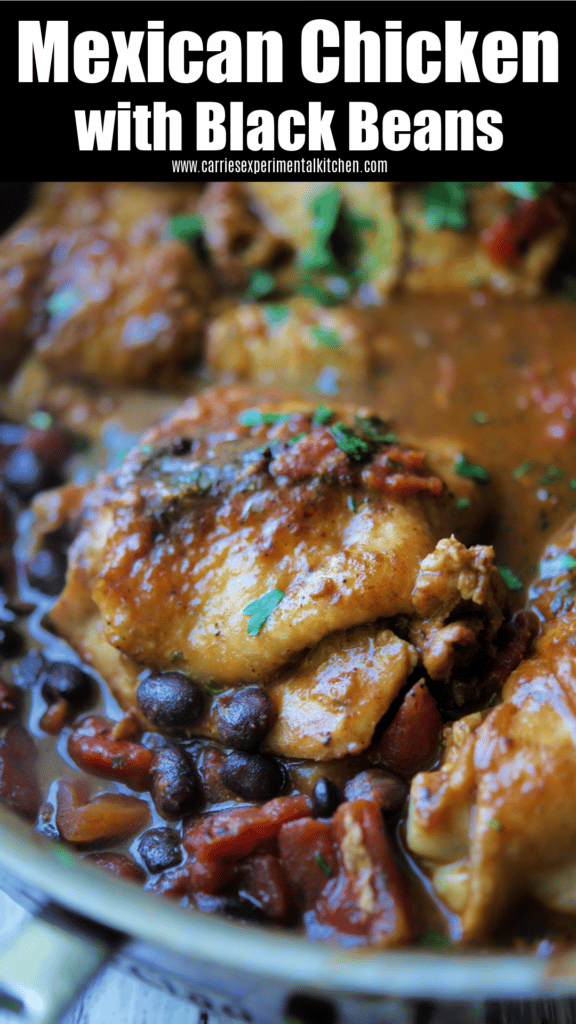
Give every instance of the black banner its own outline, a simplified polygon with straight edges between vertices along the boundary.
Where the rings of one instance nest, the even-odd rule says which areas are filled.
[[[575,88],[570,4],[560,3],[316,3],[234,4],[200,3],[33,3],[3,5],[2,64],[5,105],[4,178],[159,180],[386,180],[572,177],[567,156],[569,106]]]

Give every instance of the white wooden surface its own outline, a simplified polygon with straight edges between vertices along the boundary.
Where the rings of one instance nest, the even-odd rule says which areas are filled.
[[[167,994],[159,992],[111,966],[103,970],[90,986],[76,1001],[65,1014],[62,1024],[140,1024],[219,1024],[216,1017],[204,1014],[200,1021],[200,1011],[193,1006]],[[8,943],[21,924],[30,915],[0,891],[0,947]],[[0,1024],[14,1024],[19,1018],[0,1010]]]

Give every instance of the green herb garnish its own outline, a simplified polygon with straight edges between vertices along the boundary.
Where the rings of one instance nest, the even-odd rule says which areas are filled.
[[[530,459],[517,466],[511,473],[513,479],[518,480],[533,468],[533,463]]]
[[[314,281],[308,280],[301,283],[298,287],[297,294],[305,298],[318,305],[327,306],[335,304],[342,301],[342,296],[338,295]]]
[[[488,414],[483,411],[477,411],[473,414],[472,419],[475,424],[481,425],[485,424],[489,422],[489,418]]]
[[[460,511],[467,509],[470,505],[470,500],[465,497],[460,497],[456,499],[455,504],[456,509]]]
[[[48,312],[51,316],[65,316],[72,312],[79,304],[81,299],[80,293],[75,288],[69,287],[53,293],[46,301],[45,305]]]
[[[464,182],[434,182],[424,191],[425,222],[430,230],[437,230],[444,227],[456,230],[465,230],[468,225],[467,207],[468,197]]]
[[[36,410],[29,416],[28,421],[29,425],[35,429],[43,431],[48,429],[53,424],[53,417],[49,412],[41,410]]]
[[[381,443],[394,444],[398,442],[398,438],[396,434],[392,432],[381,432],[386,427],[384,423],[376,417],[370,419],[355,415],[354,420],[359,431],[369,437],[373,441]]]
[[[266,304],[263,308],[264,315],[271,326],[275,326],[289,317],[290,313],[290,308],[284,305],[278,304]]]
[[[242,614],[250,616],[247,628],[247,635],[256,637],[269,616],[281,601],[284,596],[284,592],[275,588],[249,604],[244,608]]]
[[[168,235],[177,240],[186,243],[192,242],[200,236],[204,229],[204,222],[202,217],[196,214],[178,214],[171,218],[168,224]]]
[[[576,568],[576,558],[567,553],[563,553],[556,556],[541,559],[539,574],[541,579],[550,579],[568,572]]]
[[[307,432],[304,431],[297,434],[289,440],[288,444],[291,446],[295,445],[298,441],[308,436]]]
[[[328,428],[339,448],[356,461],[360,461],[373,450],[373,446],[355,433],[350,427],[341,422],[339,422]]]
[[[276,281],[273,275],[268,271],[264,269],[258,268],[252,274],[250,278],[246,293],[248,297],[257,298],[262,298],[268,295],[276,289]]]
[[[329,422],[334,414],[333,410],[324,405],[319,405],[316,409],[313,415],[312,422],[315,425],[323,425]]]
[[[338,335],[335,331],[329,330],[324,328],[319,325],[310,326],[310,330],[316,339],[316,344],[318,345],[336,350],[342,348],[342,342]]]
[[[523,586],[522,582],[511,569],[503,566],[498,566],[497,568],[508,590],[513,591],[521,590]]]
[[[539,198],[552,187],[553,182],[500,182],[505,190],[520,199],[535,199]]]
[[[147,456],[151,456],[153,454],[154,450],[154,446],[150,444],[146,444],[142,446],[141,447],[141,453]]]
[[[262,411],[256,408],[252,408],[241,412],[238,416],[238,422],[244,426],[260,426],[266,424],[272,424],[280,422],[285,422],[290,418],[290,414],[263,413]]]
[[[357,508],[356,503],[353,496],[349,495],[347,499],[348,508],[349,508],[351,512],[355,514],[357,512]]]
[[[483,482],[487,482],[491,479],[490,474],[486,469],[476,464],[469,462],[464,456],[460,456],[456,462],[454,469],[455,473],[462,477]]]
[[[500,830],[502,826],[501,825],[500,821],[495,818],[491,818],[488,824],[491,829],[496,831]]]
[[[314,858],[319,867],[326,878],[331,878],[334,873],[332,869],[323,857],[318,851],[314,856]]]
[[[563,479],[564,475],[563,471],[558,467],[552,465],[546,468],[546,471],[539,482],[544,485]]]
[[[420,941],[420,945],[431,950],[443,950],[451,948],[451,942],[449,938],[441,933],[433,931],[430,931],[421,937]]]

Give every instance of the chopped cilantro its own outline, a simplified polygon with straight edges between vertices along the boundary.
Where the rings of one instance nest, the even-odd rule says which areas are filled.
[[[69,315],[79,304],[81,297],[79,292],[75,288],[70,287],[54,292],[46,301],[45,305],[49,314],[56,317]]]
[[[533,468],[533,463],[530,459],[518,465],[511,473],[513,479],[518,480]]]
[[[553,482],[561,480],[564,476],[563,471],[558,467],[551,465],[546,468],[546,470],[540,481],[541,484],[546,485]]]
[[[503,566],[498,566],[497,568],[508,590],[513,591],[521,590],[523,586],[522,582],[511,569]]]
[[[500,182],[504,189],[518,198],[523,199],[535,199],[539,198],[552,187],[553,182]]]
[[[441,933],[434,931],[430,931],[421,937],[420,941],[420,945],[431,950],[443,950],[451,947],[451,943],[449,938]]]
[[[424,200],[425,220],[428,228],[433,231],[445,227],[457,230],[464,230],[468,225],[467,207],[468,197],[464,182],[434,182],[426,190],[424,194]]]
[[[249,604],[244,608],[242,614],[250,616],[247,628],[247,635],[256,637],[269,616],[284,597],[284,592],[275,588]]]
[[[491,479],[490,474],[486,469],[476,464],[469,462],[464,456],[460,456],[456,462],[454,469],[456,474],[462,477],[483,482],[487,482]]]
[[[396,434],[392,432],[386,432],[384,423],[375,416],[370,419],[355,415],[354,420],[357,427],[360,431],[374,441],[382,443],[393,444],[398,442],[398,438]]]
[[[271,326],[275,326],[289,317],[290,313],[289,307],[279,304],[267,304],[263,307],[263,311],[266,318]]]
[[[574,478],[570,480],[570,485],[569,483],[570,488],[576,490],[576,478]]]
[[[147,456],[151,456],[153,454],[154,450],[154,449],[153,445],[149,444],[144,444],[146,445],[141,446],[141,453]]]
[[[456,509],[460,511],[466,509],[470,506],[470,502],[468,498],[464,497],[460,497],[456,499],[455,504]]]
[[[491,818],[489,822],[489,827],[493,830],[497,831],[501,829],[501,825],[500,821],[495,818]]]
[[[204,222],[202,217],[196,214],[178,214],[171,218],[168,224],[168,235],[182,242],[189,243],[193,241],[201,235],[204,229]]]
[[[365,456],[373,450],[372,445],[359,436],[350,428],[342,422],[338,422],[332,426],[328,428],[334,439],[338,447],[350,457],[357,461],[361,461]]]
[[[323,425],[329,422],[329,420],[334,416],[333,410],[324,405],[319,405],[316,409],[313,415],[312,422],[315,425]]]
[[[351,512],[355,514],[357,512],[357,508],[356,503],[353,496],[349,495],[347,500],[348,506]]]
[[[297,434],[289,440],[288,444],[291,446],[295,445],[297,442],[307,436],[308,436],[306,430]]]
[[[238,422],[244,426],[260,426],[264,424],[272,424],[280,422],[285,422],[290,418],[290,414],[263,413],[262,411],[256,408],[252,408],[241,412],[238,416]]]
[[[263,298],[268,295],[276,289],[276,281],[273,275],[265,269],[257,268],[253,272],[250,278],[246,293],[249,297],[256,298]]]
[[[335,304],[341,301],[341,296],[326,288],[311,279],[303,282],[298,286],[297,293],[318,305],[326,306]]]
[[[550,556],[541,560],[539,574],[541,579],[550,579],[568,572],[576,568],[576,558],[567,553],[562,553],[556,556]]]
[[[28,422],[30,426],[38,430],[47,430],[52,424],[53,420],[52,416],[49,412],[41,410],[36,410],[28,417]]]
[[[333,870],[318,851],[314,856],[316,862],[327,879],[333,877]]]
[[[342,342],[338,335],[335,331],[329,330],[324,328],[319,325],[314,325],[309,328],[316,339],[316,345],[326,347],[336,350],[342,348]]]
[[[489,418],[488,414],[483,411],[478,411],[473,414],[472,419],[475,424],[483,425],[489,422]]]

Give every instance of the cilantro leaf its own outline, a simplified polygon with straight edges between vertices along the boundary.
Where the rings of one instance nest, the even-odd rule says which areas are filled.
[[[556,556],[551,556],[543,558],[540,563],[540,570],[539,574],[541,579],[550,579],[568,572],[576,568],[576,558],[567,553],[562,553]]]
[[[268,271],[261,268],[256,268],[251,275],[246,292],[247,296],[253,298],[263,298],[268,295],[276,289],[276,281],[273,275]]]
[[[315,425],[323,425],[329,422],[329,420],[334,416],[333,410],[324,405],[319,405],[316,409],[313,415],[312,422]]]
[[[395,433],[385,431],[385,423],[375,416],[369,419],[355,414],[354,419],[356,425],[360,431],[374,441],[382,443],[393,444],[398,443],[398,438]]]
[[[511,474],[514,480],[518,480],[527,473],[533,468],[533,462],[530,460],[526,460],[514,469]]]
[[[193,241],[201,235],[204,229],[204,222],[202,217],[196,214],[178,214],[171,218],[168,224],[168,233],[170,237],[182,242],[189,243]]]
[[[320,852],[315,852],[314,858],[319,867],[326,878],[331,878],[334,873],[332,869],[329,865],[324,858]]]
[[[285,422],[290,419],[290,414],[263,413],[262,411],[256,408],[252,408],[241,412],[238,416],[238,422],[244,426],[260,426],[266,424],[272,424],[280,422]]]
[[[250,616],[247,628],[247,634],[250,636],[257,636],[269,616],[284,597],[284,592],[275,588],[249,604],[244,608],[242,614]]]
[[[467,207],[468,197],[464,182],[434,182],[426,190],[424,194],[424,214],[426,223],[429,229],[434,231],[444,227],[456,230],[464,230],[468,225]]]
[[[341,422],[339,422],[328,428],[339,448],[356,461],[360,461],[373,451],[373,445],[357,435],[350,427]]]
[[[456,474],[464,478],[476,480],[482,482],[488,482],[491,478],[490,473],[482,467],[476,464],[469,462],[464,456],[460,456],[455,465],[454,470]]]
[[[309,328],[316,339],[316,345],[326,347],[337,350],[342,348],[342,342],[338,335],[335,331],[329,330],[324,328],[319,325],[314,325]]]
[[[500,182],[504,189],[518,198],[525,199],[535,199],[539,198],[549,190],[552,186],[553,182]]]
[[[498,566],[497,569],[504,582],[507,589],[511,591],[516,591],[521,590],[523,586],[522,582],[511,569],[503,566]]]
[[[279,304],[273,303],[275,304],[266,304],[263,308],[264,315],[271,326],[275,326],[289,317],[290,313],[289,307]]]
[[[51,316],[58,317],[65,317],[71,314],[79,305],[82,297],[76,288],[68,287],[55,292],[47,298],[45,305],[46,309]]]

